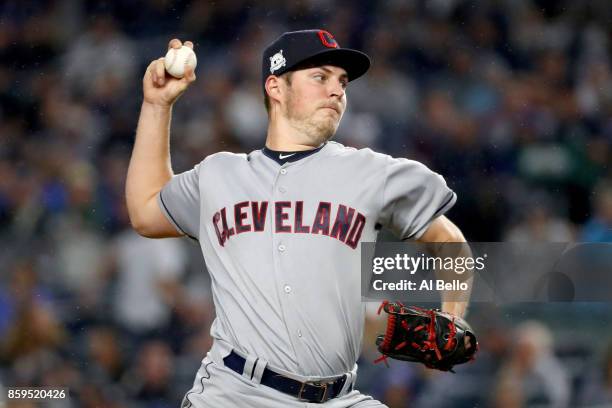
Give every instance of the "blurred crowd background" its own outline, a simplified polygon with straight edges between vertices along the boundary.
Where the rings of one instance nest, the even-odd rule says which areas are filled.
[[[124,182],[141,100],[141,78],[150,60],[163,56],[170,38],[194,40],[199,61],[198,79],[175,106],[172,133],[172,156],[175,172],[186,171],[207,155],[222,150],[245,152],[262,147],[267,123],[259,81],[261,49],[288,29],[325,28],[343,45],[364,50],[374,59],[369,74],[348,86],[348,109],[336,138],[343,143],[419,160],[444,176],[459,198],[450,215],[470,241],[612,241],[612,8],[607,0],[380,1],[266,0],[181,1],[2,0],[0,8],[0,386],[67,386],[74,395],[69,407],[175,407],[191,385],[198,367],[211,342],[208,330],[214,315],[206,270],[198,247],[186,239],[148,240],[130,230],[124,203]],[[458,375],[434,372],[409,364],[374,365],[373,338],[383,323],[373,313],[368,318],[359,378],[360,389],[385,401],[391,407],[529,407],[612,406],[612,308],[606,304],[557,304],[473,305],[469,319],[480,335],[481,351],[478,360],[458,369]]]

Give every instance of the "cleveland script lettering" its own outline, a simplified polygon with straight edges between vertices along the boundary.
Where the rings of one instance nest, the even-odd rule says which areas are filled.
[[[366,217],[355,209],[343,204],[335,205],[329,202],[319,202],[317,209],[311,217],[304,217],[304,201],[277,201],[272,203],[273,207],[274,232],[282,233],[320,234],[336,239],[355,249],[361,237],[366,221]],[[263,232],[266,226],[268,205],[268,201],[243,201],[235,204],[232,209],[222,208],[213,214],[212,221],[219,244],[223,247],[232,236],[248,232]],[[233,219],[228,218],[228,214],[233,214]]]

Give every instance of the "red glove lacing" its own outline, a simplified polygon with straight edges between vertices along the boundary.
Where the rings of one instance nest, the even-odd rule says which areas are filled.
[[[420,344],[412,341],[411,346],[423,352],[433,350],[438,360],[442,360],[442,356],[436,340],[436,312],[433,310],[429,310],[413,306],[413,308],[429,315],[430,320],[427,326],[427,339]],[[388,318],[387,329],[383,341],[380,346],[381,350],[388,351],[391,343],[397,322],[397,315],[393,314],[389,314]],[[448,323],[449,335],[442,349],[450,351],[456,342],[455,336],[457,332],[454,319]],[[378,363],[384,361],[388,367],[387,355],[384,354],[373,362]],[[396,351],[402,349],[408,344],[405,341],[398,344],[394,349]],[[404,319],[401,323],[403,330],[409,331],[410,327]],[[378,315],[390,301],[383,301],[378,310]],[[403,313],[405,307],[401,302],[396,302],[400,307],[399,313]],[[412,329],[417,332],[425,328],[423,324]],[[431,364],[425,363],[426,367],[435,368]],[[390,312],[396,312],[392,306]]]

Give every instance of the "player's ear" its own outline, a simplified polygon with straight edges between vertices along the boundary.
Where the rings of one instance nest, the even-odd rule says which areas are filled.
[[[275,99],[273,100],[280,101],[282,92],[280,85],[281,82],[280,78],[274,75],[270,75],[266,80],[265,85],[265,89],[270,99]]]

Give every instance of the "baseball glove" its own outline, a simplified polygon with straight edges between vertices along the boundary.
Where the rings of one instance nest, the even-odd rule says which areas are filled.
[[[461,318],[435,309],[425,309],[414,306],[405,306],[398,302],[392,302],[384,301],[378,311],[379,315],[382,309],[388,314],[386,333],[378,336],[376,342],[378,350],[384,355],[374,362],[386,361],[387,357],[395,359],[422,363],[429,368],[454,372],[452,369],[454,365],[461,364],[474,359],[478,346],[475,335],[468,323]]]

